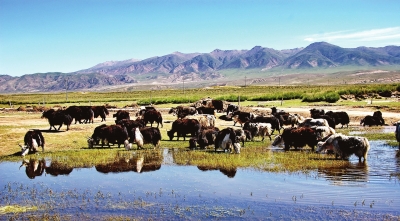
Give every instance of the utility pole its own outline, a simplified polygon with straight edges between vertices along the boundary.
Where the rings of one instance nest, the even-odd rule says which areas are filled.
[[[183,82],[183,94],[185,94],[185,87],[184,82],[184,78],[182,78]]]
[[[278,80],[279,78],[279,87],[280,85],[280,80],[281,78],[279,76]]]

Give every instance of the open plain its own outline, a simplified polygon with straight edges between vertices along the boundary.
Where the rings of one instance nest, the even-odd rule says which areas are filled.
[[[188,136],[185,141],[169,140],[167,133],[176,117],[168,113],[169,109],[180,104],[172,103],[155,104],[154,107],[162,113],[164,126],[160,128],[162,139],[159,149],[147,143],[144,149],[137,151],[135,143],[130,151],[115,146],[88,148],[87,139],[92,135],[94,128],[104,123],[96,117],[93,124],[72,124],[68,132],[63,125],[60,131],[49,130],[48,120],[41,118],[41,111],[35,111],[29,106],[22,108],[3,108],[0,113],[0,138],[3,142],[0,160],[1,187],[5,190],[1,192],[0,219],[56,220],[60,219],[79,220],[153,220],[215,220],[248,219],[253,220],[276,219],[289,220],[293,219],[384,220],[399,220],[398,208],[400,203],[394,195],[398,195],[400,179],[400,160],[395,156],[398,150],[398,144],[395,138],[393,124],[400,120],[400,111],[397,97],[383,99],[369,99],[349,101],[340,99],[337,103],[319,102],[302,102],[298,100],[240,101],[241,110],[252,112],[258,115],[269,115],[273,107],[308,118],[312,108],[336,111],[346,111],[350,118],[349,128],[337,126],[336,131],[345,134],[367,137],[372,145],[366,163],[359,163],[354,155],[348,160],[335,160],[334,155],[313,153],[308,147],[295,151],[283,151],[282,147],[273,147],[269,139],[246,142],[240,154],[216,152],[211,145],[205,150],[189,150]],[[28,129],[41,129],[46,140],[45,152],[38,151],[21,158],[19,144],[23,143],[23,136]],[[133,120],[140,107],[131,101],[107,101],[111,108],[105,124],[114,124],[113,114],[120,109],[128,110]],[[382,112],[386,126],[360,127],[360,119],[378,110]],[[219,119],[226,112],[216,113],[216,126],[221,129],[227,127],[240,128],[240,124],[233,127],[233,122]],[[46,108],[60,108],[64,103],[46,104]],[[28,169],[41,168],[32,174]],[[90,103],[81,102],[69,104],[86,105]],[[235,105],[239,102],[229,101]]]

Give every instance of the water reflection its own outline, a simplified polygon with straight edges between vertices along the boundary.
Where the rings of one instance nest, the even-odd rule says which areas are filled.
[[[68,164],[57,162],[59,161],[51,161],[50,166],[45,169],[46,170],[46,174],[49,174],[53,176],[64,175],[68,175],[73,171],[73,167],[66,165]]]
[[[350,182],[368,182],[369,167],[368,166],[367,162],[357,163],[347,162],[343,162],[343,165],[334,167],[319,169],[318,168],[318,173],[319,175],[323,175],[327,180],[332,181],[334,185],[343,185]]]
[[[236,174],[237,170],[237,168],[232,168],[226,169],[228,168],[223,168],[207,166],[197,166],[198,169],[202,171],[218,170],[223,174],[230,178],[234,178]]]
[[[99,164],[94,167],[98,172],[105,173],[110,173],[129,172],[131,171],[139,173],[159,170],[163,161],[161,152],[159,151],[152,154],[135,155],[130,157],[117,157],[114,162],[111,162],[103,164]]]
[[[24,159],[21,164],[20,168],[24,166],[25,167],[25,171],[28,178],[33,179],[37,176],[41,176],[45,170],[46,164],[44,159],[39,160],[35,159],[32,159],[28,160]]]
[[[46,166],[46,161],[43,159],[24,159],[20,167],[25,167],[25,171],[28,178],[33,179],[37,176],[42,176],[43,172],[44,172],[53,176],[63,175],[67,175],[71,173],[73,169],[73,167],[71,167],[66,164],[61,163],[57,161],[51,161],[50,166]]]
[[[357,126],[355,130],[349,132],[349,135],[359,135],[367,133],[394,133],[396,128],[394,127],[396,126],[383,126],[376,128],[372,128],[372,129],[368,127],[366,128],[361,126]]]

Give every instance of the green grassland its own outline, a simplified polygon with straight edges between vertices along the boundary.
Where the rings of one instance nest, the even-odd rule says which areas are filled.
[[[152,103],[156,105],[163,104],[174,104],[191,103],[203,98],[210,97],[231,102],[237,102],[239,97],[241,101],[253,101],[292,100],[299,99],[304,102],[320,102],[335,103],[340,100],[340,95],[353,95],[357,96],[370,95],[375,99],[382,99],[377,94],[390,91],[391,92],[400,91],[400,84],[365,84],[361,85],[326,85],[274,86],[249,86],[245,87],[229,86],[222,86],[202,88],[182,89],[151,90],[110,92],[72,92],[21,94],[6,94],[0,95],[0,108],[5,108],[10,107],[10,103],[16,108],[21,105],[23,106],[48,105],[52,106],[57,105],[63,106],[76,105],[101,105],[105,104],[116,105],[120,107],[133,104],[144,105]],[[395,106],[398,104],[389,104]]]
[[[106,104],[118,107],[153,104],[158,108],[168,108],[181,104],[187,104],[206,97],[210,97],[236,103],[240,95],[241,107],[266,106],[299,107],[313,105],[318,106],[332,105],[349,106],[368,106],[365,99],[358,99],[348,100],[340,99],[340,95],[370,95],[375,100],[370,106],[376,108],[385,108],[396,111],[400,110],[399,102],[379,102],[386,100],[376,94],[387,91],[395,92],[400,90],[400,84],[366,84],[364,85],[299,86],[257,86],[239,87],[231,86],[178,90],[174,89],[113,92],[68,92],[68,101],[65,93],[10,94],[0,95],[0,103],[2,108],[9,108],[9,101],[16,108],[20,106],[27,109],[31,106],[39,106],[44,104],[47,108],[75,105],[102,105]],[[263,141],[248,142],[240,154],[224,154],[216,153],[211,147],[206,150],[189,150],[188,138],[184,141],[170,141],[166,133],[171,127],[171,122],[177,118],[163,111],[164,127],[160,129],[162,135],[161,148],[167,148],[174,151],[174,162],[178,164],[187,165],[207,166],[215,168],[224,168],[251,167],[271,171],[305,171],[323,167],[334,167],[347,162],[339,161],[332,161],[333,156],[311,153],[307,147],[305,151],[284,152],[271,150],[271,141],[267,140]],[[137,150],[134,144],[134,150],[127,151],[122,147],[88,149],[86,140],[92,133],[95,127],[102,124],[98,117],[93,124],[72,124],[70,131],[65,131],[64,125],[61,132],[46,132],[44,135],[46,139],[46,148],[44,154],[40,151],[27,157],[32,158],[49,158],[54,159],[66,166],[88,167],[101,163],[111,162],[118,157],[154,151],[152,145],[145,145],[145,150]],[[21,161],[20,150],[17,143],[23,143],[23,137],[27,130],[32,129],[48,130],[49,126],[46,119],[41,119],[41,112],[17,111],[10,111],[2,110],[0,114],[0,140],[5,141],[0,151],[0,161],[8,160],[15,161]],[[383,133],[378,129],[362,129],[361,134],[371,140],[385,140],[390,146],[398,146],[393,133]],[[337,129],[337,131],[348,135],[356,127],[349,129]],[[107,124],[113,124],[112,111],[107,119]],[[234,124],[232,122],[223,122],[220,129]],[[132,109],[131,115],[135,115],[136,109]],[[223,114],[219,112],[217,117]]]

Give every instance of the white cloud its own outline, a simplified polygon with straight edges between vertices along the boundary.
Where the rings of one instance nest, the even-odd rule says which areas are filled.
[[[305,37],[303,41],[313,42],[324,41],[328,42],[347,41],[366,42],[379,41],[384,41],[391,40],[400,41],[400,27],[392,27],[390,28],[376,29],[361,31],[355,32],[357,31],[343,31],[320,34],[309,35]]]

